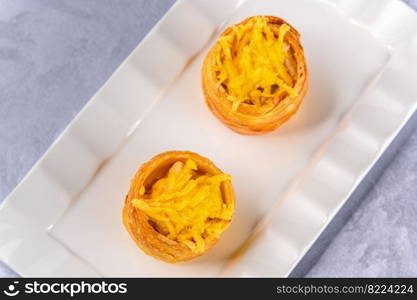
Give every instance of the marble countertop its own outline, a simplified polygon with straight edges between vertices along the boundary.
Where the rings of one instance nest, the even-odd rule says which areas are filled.
[[[7,196],[84,105],[176,0],[126,0],[122,1],[110,0],[0,0],[0,83],[0,202]],[[417,277],[417,128],[402,147],[371,190],[306,276],[312,277],[341,276],[406,276]],[[0,277],[19,275],[0,262]],[[410,5],[417,9],[417,0],[407,0]]]

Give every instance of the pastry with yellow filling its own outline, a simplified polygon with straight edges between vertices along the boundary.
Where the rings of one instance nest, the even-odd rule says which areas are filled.
[[[226,29],[205,57],[202,68],[202,83],[205,99],[210,109],[225,125],[242,134],[261,134],[276,129],[296,113],[307,90],[308,80],[307,68],[299,33],[290,25],[282,19],[271,16],[254,16],[247,19]]]
[[[138,170],[131,182],[131,186],[125,201],[123,212],[123,222],[131,237],[145,253],[165,262],[173,263],[190,260],[203,254],[215,245],[223,231],[230,225],[234,211],[235,198],[230,175],[225,174],[208,159],[192,152],[184,151],[170,151],[158,155],[142,165]]]

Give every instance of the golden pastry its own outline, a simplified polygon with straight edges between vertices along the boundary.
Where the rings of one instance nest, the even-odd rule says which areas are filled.
[[[215,245],[223,231],[229,226],[234,212],[235,198],[230,175],[225,174],[208,159],[192,152],[184,151],[169,151],[158,155],[142,165],[138,170],[131,182],[131,186],[125,201],[123,212],[123,222],[131,237],[145,253],[165,262],[174,263],[192,259],[205,253]]]
[[[308,80],[307,68],[299,33],[290,25],[282,19],[272,16],[255,16],[247,19],[226,29],[205,57],[202,68],[202,83],[205,99],[210,109],[225,125],[242,134],[261,134],[276,129],[296,113],[307,90]]]

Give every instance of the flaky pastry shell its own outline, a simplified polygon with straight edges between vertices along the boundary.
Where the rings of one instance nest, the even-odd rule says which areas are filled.
[[[170,263],[175,263],[190,260],[205,253],[217,243],[218,239],[205,239],[206,245],[203,253],[195,253],[188,247],[183,244],[168,238],[156,230],[151,224],[147,215],[142,211],[133,206],[132,200],[139,197],[141,187],[144,186],[148,189],[152,187],[153,183],[166,174],[167,170],[176,162],[180,161],[185,162],[188,158],[196,162],[198,168],[198,172],[204,175],[215,175],[224,173],[208,159],[196,153],[185,151],[169,151],[157,155],[140,167],[131,181],[130,189],[126,197],[124,207],[122,213],[123,222],[125,227],[136,244],[140,248],[147,254],[157,259]],[[235,197],[231,181],[226,181],[221,183],[221,190],[223,201],[234,207]]]
[[[216,43],[209,51],[204,60],[202,67],[202,87],[206,103],[215,116],[231,129],[239,133],[252,135],[265,133],[273,130],[280,126],[296,113],[306,93],[308,85],[308,73],[303,48],[300,42],[300,34],[289,24],[280,18],[272,16],[262,16],[266,18],[270,26],[286,24],[291,28],[285,35],[284,40],[289,47],[295,62],[294,68],[296,72],[295,81],[293,88],[298,94],[294,97],[287,95],[285,98],[273,99],[275,107],[266,109],[265,108],[244,103],[240,105],[237,111],[233,111],[231,101],[227,99],[228,94],[224,87],[218,85],[215,72],[213,67],[215,63],[215,53]],[[250,17],[237,24],[233,25],[225,30],[221,36],[226,35],[233,31],[233,27],[243,24],[256,17]]]

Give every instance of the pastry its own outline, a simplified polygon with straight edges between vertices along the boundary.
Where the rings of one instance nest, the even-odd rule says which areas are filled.
[[[261,134],[274,130],[285,122],[296,113],[307,90],[308,80],[307,67],[302,45],[300,43],[300,34],[290,25],[282,19],[272,16],[254,16],[247,19],[226,29],[205,57],[202,68],[202,85],[206,103],[215,116],[232,129],[243,134]]]
[[[203,254],[215,245],[223,231],[230,225],[234,211],[235,198],[230,175],[225,174],[208,159],[192,152],[184,151],[168,151],[154,157],[139,168],[131,182],[130,189],[126,197],[123,212],[123,222],[132,239],[145,253],[165,262],[172,263],[190,260]]]

